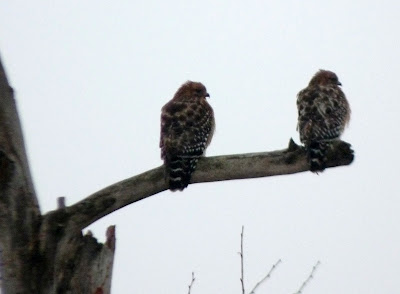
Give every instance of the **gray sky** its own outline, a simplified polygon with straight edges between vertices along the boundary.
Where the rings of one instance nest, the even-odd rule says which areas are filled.
[[[92,225],[90,229],[102,242],[107,225],[117,225],[117,248],[113,279],[113,293],[186,293],[193,270],[197,278],[191,293],[240,293],[240,261],[238,256],[241,225],[245,226],[245,275],[248,291],[280,257],[283,261],[271,278],[257,293],[295,293],[317,260],[323,262],[304,293],[320,293],[399,293],[400,231],[399,158],[396,154],[400,139],[398,110],[400,1],[209,1],[61,1],[0,1],[0,52],[16,94],[35,185],[43,212],[55,209],[57,196],[67,196],[67,204],[71,204],[108,185],[162,164],[158,147],[160,110],[185,80],[201,81],[206,85],[216,116],[217,130],[207,154],[212,155],[265,151],[285,148],[291,136],[298,142],[296,96],[318,69],[328,69],[337,73],[352,107],[352,120],[342,139],[352,143],[357,155],[352,166],[330,169],[318,176],[310,173],[257,179],[192,185],[182,193],[165,192],[124,208]]]

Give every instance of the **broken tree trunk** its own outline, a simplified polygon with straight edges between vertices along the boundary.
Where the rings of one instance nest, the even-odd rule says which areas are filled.
[[[77,293],[110,293],[111,277],[115,244],[115,227],[108,227],[106,244],[100,244],[90,235],[82,236],[81,230],[71,226],[63,219],[65,208],[58,209],[57,214],[47,217],[41,215],[36,195],[33,186],[28,163],[19,119],[14,98],[13,90],[8,83],[3,66],[0,61],[0,243],[1,261],[0,265],[2,294],[25,293],[29,294]]]

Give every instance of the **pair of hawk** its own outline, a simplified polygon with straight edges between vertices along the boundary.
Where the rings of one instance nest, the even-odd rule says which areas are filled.
[[[179,88],[172,100],[162,107],[161,122],[161,134],[160,139],[161,157],[164,161],[170,191],[181,190],[187,187],[198,160],[204,153],[212,138],[215,127],[215,120],[213,110],[206,100],[209,95],[204,85],[198,82],[188,81]],[[313,77],[306,88],[300,91],[297,96],[298,120],[297,128],[300,134],[300,140],[305,146],[311,172],[323,171],[326,167],[326,153],[331,141],[339,138],[350,119],[350,107],[345,95],[339,86],[341,85],[336,74],[326,70],[320,70]]]

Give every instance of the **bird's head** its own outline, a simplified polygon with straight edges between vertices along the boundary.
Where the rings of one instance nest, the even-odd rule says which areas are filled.
[[[210,97],[210,96],[207,91],[205,86],[202,83],[198,82],[188,81],[182,85],[175,94],[174,99],[188,99],[188,98],[192,99],[196,99]]]
[[[326,70],[323,70],[321,69],[314,75],[309,84],[310,86],[317,85],[331,85],[340,86],[342,85],[339,80],[337,76],[334,72]]]

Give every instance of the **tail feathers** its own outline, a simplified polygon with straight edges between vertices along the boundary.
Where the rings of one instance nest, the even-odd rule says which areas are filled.
[[[330,142],[311,142],[311,143],[307,148],[307,154],[308,160],[310,167],[310,171],[317,173],[320,172],[324,171],[326,167],[327,159],[326,155],[329,147]]]
[[[181,191],[187,187],[191,179],[191,176],[195,169],[197,165],[198,158],[183,158],[178,156],[171,158],[166,164],[166,175],[168,179],[169,184],[169,188],[172,192],[177,190]]]

